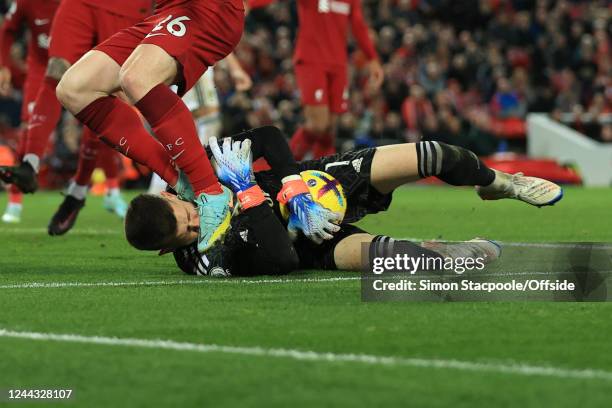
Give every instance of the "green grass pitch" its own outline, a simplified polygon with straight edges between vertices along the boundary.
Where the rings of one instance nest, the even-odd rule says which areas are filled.
[[[172,258],[132,250],[123,238],[121,222],[103,210],[100,198],[90,198],[74,230],[64,237],[47,237],[46,223],[61,200],[59,193],[42,193],[26,197],[24,219],[20,225],[0,225],[0,388],[73,388],[72,401],[23,403],[14,406],[155,407],[387,406],[444,407],[541,407],[612,406],[612,306],[607,303],[361,303],[358,279],[328,280],[332,277],[358,277],[358,273],[305,271],[282,278],[290,282],[210,282],[184,275],[174,267]],[[611,189],[567,189],[565,199],[553,208],[537,209],[515,201],[483,202],[469,189],[413,187],[397,190],[390,212],[369,217],[360,224],[371,232],[400,237],[467,239],[477,236],[516,242],[585,241],[611,242]],[[6,331],[171,341],[194,344],[243,347],[239,349],[178,350],[171,348],[74,342],[8,337]],[[391,356],[390,363],[355,361],[353,355]],[[603,377],[562,375],[596,369]],[[550,371],[531,373],[524,366],[549,367]],[[299,351],[315,351],[313,359]],[[115,286],[100,286],[104,282],[122,283]],[[489,367],[519,367],[508,371]],[[0,198],[2,209],[7,201],[4,193]],[[24,286],[33,282],[47,286]]]

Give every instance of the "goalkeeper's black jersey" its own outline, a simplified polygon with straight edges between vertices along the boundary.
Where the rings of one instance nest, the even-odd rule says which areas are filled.
[[[256,183],[262,188],[267,199],[266,203],[237,214],[233,216],[230,228],[221,242],[203,254],[199,254],[195,244],[175,250],[174,254],[178,267],[188,274],[216,276],[243,276],[261,274],[276,274],[284,272],[282,263],[291,263],[291,258],[296,256],[286,231],[286,221],[282,217],[276,197],[282,186],[280,180],[271,171],[255,172]],[[280,269],[276,264],[281,261]]]
[[[334,245],[343,237],[357,232],[356,228],[349,225],[367,215],[386,210],[391,202],[391,194],[381,194],[370,185],[370,173],[375,149],[365,149],[298,163],[293,160],[285,138],[276,128],[266,127],[246,132],[232,138],[236,140],[251,138],[254,158],[265,157],[273,170],[254,173],[256,181],[268,197],[268,205],[264,204],[233,216],[230,229],[223,241],[205,254],[198,254],[197,249],[187,247],[175,251],[175,257],[180,268],[188,274],[215,275],[239,275],[278,274],[289,271],[289,266],[296,262],[296,249],[299,256],[300,266],[321,269],[334,269],[333,258]],[[334,240],[316,246],[304,237],[291,244],[286,229],[286,221],[282,218],[276,198],[282,186],[282,178],[288,175],[297,174],[305,170],[315,170],[326,171],[340,182],[347,199],[347,208],[341,232],[336,234]]]
[[[297,255],[285,229],[286,224],[281,215],[276,197],[282,186],[281,178],[299,173],[299,169],[289,150],[285,137],[276,127],[263,127],[232,136],[233,140],[250,139],[254,160],[264,157],[273,170],[255,173],[256,182],[267,196],[267,203],[247,210],[233,217],[229,231],[220,242],[204,254],[199,254],[193,245],[173,251],[178,265],[185,272],[191,274],[221,276],[238,275],[275,274],[286,273],[297,265]],[[211,150],[207,148],[208,157],[212,158]]]
[[[196,244],[175,250],[174,257],[180,269],[189,274],[220,276],[245,276],[267,274],[275,275],[287,273],[296,268],[299,262],[297,253],[287,233],[285,226],[267,203],[249,209],[233,217],[228,231],[221,241],[203,254],[198,253]]]

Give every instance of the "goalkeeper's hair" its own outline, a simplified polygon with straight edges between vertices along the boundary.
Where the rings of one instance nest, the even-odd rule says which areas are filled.
[[[134,247],[140,250],[159,250],[164,248],[164,244],[168,241],[169,237],[174,236],[177,229],[177,220],[169,203],[160,196],[149,194],[140,194],[131,201],[125,217],[125,232],[128,242]]]

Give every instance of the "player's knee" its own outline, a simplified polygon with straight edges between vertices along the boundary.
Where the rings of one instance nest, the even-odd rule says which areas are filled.
[[[78,89],[74,89],[73,78],[67,79],[65,73],[70,68],[70,64],[66,60],[58,58],[51,58],[48,63],[45,76],[59,82],[56,88],[56,94],[59,101],[63,104],[67,103],[78,94]]]
[[[329,128],[328,120],[324,119],[319,119],[321,120],[312,120],[308,122],[305,126],[306,130],[312,133],[319,135],[323,135],[327,133]]]
[[[56,87],[56,95],[61,104],[71,110],[71,106],[75,105],[79,98],[80,90],[78,84],[78,77],[72,77],[69,75],[64,75]]]
[[[145,80],[142,74],[139,73],[136,69],[131,66],[125,66],[121,68],[119,75],[119,82],[121,87],[126,94],[131,97],[134,95],[137,95],[143,92],[143,90],[146,86]]]
[[[162,84],[171,85],[176,75],[176,69],[174,65],[162,64],[154,67],[145,65],[141,63],[129,62],[121,67],[119,74],[119,83],[124,92],[134,101],[138,101],[150,90],[158,84]]]
[[[304,126],[306,130],[312,133],[319,135],[323,135],[327,133],[330,129],[331,124],[330,115],[328,111],[324,109],[309,109],[305,111],[306,118],[306,122]]]

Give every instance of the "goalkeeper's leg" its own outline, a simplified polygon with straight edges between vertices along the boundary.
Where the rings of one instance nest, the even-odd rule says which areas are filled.
[[[446,183],[457,186],[476,186],[478,193],[482,199],[492,199],[511,198],[520,200],[536,206],[552,205],[563,197],[563,191],[559,186],[549,181],[540,178],[523,176],[522,172],[512,175],[489,168],[472,152],[464,148],[433,141],[378,147],[374,157],[371,170],[371,184],[381,193],[389,193],[399,186],[420,179],[432,176],[436,176]]]

